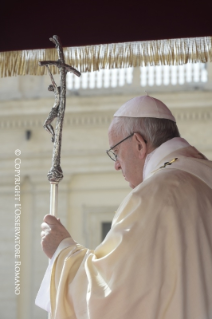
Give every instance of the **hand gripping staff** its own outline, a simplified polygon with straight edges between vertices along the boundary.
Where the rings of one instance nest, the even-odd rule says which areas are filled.
[[[81,73],[72,67],[66,64],[65,63],[62,45],[58,36],[54,35],[50,40],[54,43],[57,50],[59,59],[56,61],[39,61],[39,65],[46,67],[52,83],[48,88],[49,91],[53,91],[55,96],[55,102],[44,124],[44,128],[50,133],[52,134],[52,142],[54,143],[53,150],[52,162],[52,166],[50,170],[47,175],[48,179],[50,183],[50,214],[56,216],[57,216],[58,202],[58,185],[63,177],[63,173],[60,164],[61,149],[62,135],[63,122],[65,110],[66,102],[66,76],[67,72],[71,72],[80,77]],[[58,87],[55,82],[52,74],[49,68],[49,65],[53,65],[59,67],[60,77],[60,86]],[[51,123],[56,117],[57,119],[55,133]]]

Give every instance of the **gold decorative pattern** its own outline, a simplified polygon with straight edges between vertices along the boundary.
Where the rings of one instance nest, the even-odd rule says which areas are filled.
[[[167,162],[165,162],[163,166],[161,166],[157,169],[151,172],[152,174],[160,170],[161,169],[166,168],[167,165],[173,165],[171,164],[178,160],[178,158],[173,158],[171,161]]]

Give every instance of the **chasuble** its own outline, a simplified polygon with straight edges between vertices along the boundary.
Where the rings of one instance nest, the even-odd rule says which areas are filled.
[[[212,169],[212,162],[208,160],[194,148],[181,138],[175,138],[161,145],[147,159],[144,169],[144,181],[130,192],[120,205],[114,217],[111,229],[102,243],[94,250],[90,250],[77,243],[71,238],[64,239],[58,247],[48,268],[35,303],[44,309],[51,310],[51,319],[162,319],[212,319]]]

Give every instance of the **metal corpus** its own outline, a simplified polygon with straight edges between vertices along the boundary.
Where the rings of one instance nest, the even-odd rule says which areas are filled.
[[[52,166],[50,170],[47,175],[48,179],[51,183],[59,183],[63,177],[63,173],[60,164],[61,149],[62,133],[63,122],[65,110],[66,102],[66,76],[67,72],[71,72],[80,77],[80,72],[65,63],[62,45],[58,36],[54,35],[50,40],[54,43],[58,52],[59,57],[58,61],[39,61],[39,66],[46,66],[51,79],[52,85],[50,85],[48,89],[51,91],[54,91],[55,97],[55,102],[44,124],[44,128],[48,130],[52,135],[52,140],[54,143],[53,149]],[[60,72],[60,87],[57,86],[52,75],[48,66],[50,65],[54,65],[58,67]],[[57,117],[55,132],[51,124],[55,117]]]

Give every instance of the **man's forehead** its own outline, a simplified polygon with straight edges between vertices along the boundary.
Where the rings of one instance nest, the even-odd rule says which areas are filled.
[[[121,130],[118,130],[116,124],[112,121],[108,131],[108,135],[112,138],[118,138],[122,137],[123,134],[122,134]]]
[[[115,130],[114,126],[113,128],[112,126],[108,132],[109,144],[110,148],[112,147],[119,142],[122,138],[121,134],[117,134],[119,133]]]

